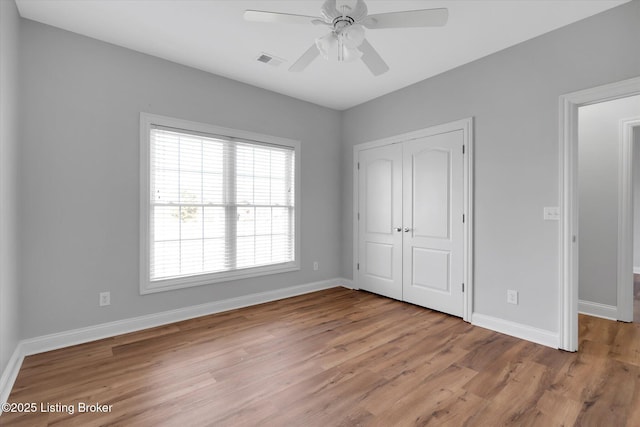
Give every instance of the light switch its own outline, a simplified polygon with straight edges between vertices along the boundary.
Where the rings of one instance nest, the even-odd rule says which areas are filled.
[[[544,212],[543,216],[544,220],[552,220],[559,221],[560,219],[560,212],[559,207],[544,207]]]

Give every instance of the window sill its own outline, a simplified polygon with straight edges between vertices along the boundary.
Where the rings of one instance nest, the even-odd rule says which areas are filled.
[[[269,275],[301,270],[297,262],[286,263],[257,267],[218,273],[203,274],[192,276],[152,281],[142,279],[140,285],[140,294],[142,295],[207,285]]]

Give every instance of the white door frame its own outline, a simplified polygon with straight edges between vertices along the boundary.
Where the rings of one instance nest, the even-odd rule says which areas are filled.
[[[634,239],[633,232],[633,161],[634,157],[633,128],[640,125],[640,117],[620,120],[619,131],[619,179],[618,186],[619,196],[618,219],[618,233],[617,308],[617,320],[628,322],[633,322],[633,298],[629,296],[633,296],[633,243]]]
[[[411,140],[459,130],[463,130],[463,142],[465,149],[463,160],[463,170],[464,176],[463,181],[464,203],[463,210],[465,217],[463,229],[463,268],[464,292],[465,296],[463,304],[464,308],[463,317],[465,321],[470,322],[473,308],[473,177],[473,117],[464,119],[394,136],[355,145],[353,149],[353,224],[354,235],[353,240],[353,266],[354,288],[359,290],[357,270],[359,261],[358,244],[358,208],[359,192],[358,167],[359,151],[387,145],[400,143]]]
[[[560,248],[559,267],[559,305],[560,309],[559,322],[559,340],[560,348],[569,351],[578,351],[578,248],[577,244],[578,234],[578,125],[578,107],[640,94],[640,77],[618,82],[560,96],[559,103],[559,128],[560,200],[562,220],[560,224],[559,242]]]

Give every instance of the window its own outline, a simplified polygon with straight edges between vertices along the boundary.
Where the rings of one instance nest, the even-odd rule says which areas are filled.
[[[298,142],[203,124],[156,116],[142,113],[141,118],[141,294],[298,269],[297,242],[298,213],[296,209],[298,196],[297,167]]]

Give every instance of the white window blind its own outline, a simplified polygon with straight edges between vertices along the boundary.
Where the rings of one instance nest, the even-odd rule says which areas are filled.
[[[152,124],[149,128],[149,150],[148,269],[150,282],[192,277],[289,263],[295,260],[295,149],[291,147],[237,139]]]

